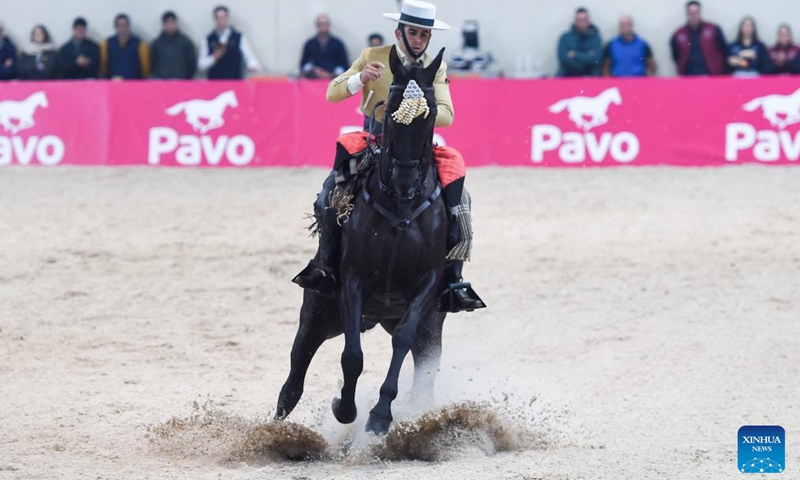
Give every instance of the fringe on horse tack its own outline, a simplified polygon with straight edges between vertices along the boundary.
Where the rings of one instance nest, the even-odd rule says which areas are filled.
[[[471,258],[471,254],[473,242],[473,237],[471,211],[471,198],[465,188],[462,193],[461,201],[457,209],[457,215],[461,231],[460,240],[447,255],[447,260],[469,261]]]
[[[329,201],[329,205],[336,210],[338,226],[341,226],[349,220],[351,214],[354,209],[354,205],[351,203],[354,196],[350,190],[342,185],[337,185],[331,195]]]
[[[310,233],[309,235],[311,238],[315,238],[319,235],[321,226],[318,218],[313,214],[307,214],[303,219],[311,221],[311,222],[307,229]]]

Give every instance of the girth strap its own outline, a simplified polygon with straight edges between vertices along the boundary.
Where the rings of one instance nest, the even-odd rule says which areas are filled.
[[[369,194],[366,187],[363,190],[363,196],[366,203],[371,206],[381,215],[391,222],[393,228],[398,230],[393,246],[388,267],[384,296],[385,306],[390,307],[390,290],[401,240],[407,228],[438,199],[441,193],[441,187],[437,184],[436,188],[432,194],[415,209],[409,217],[405,219],[401,219],[372,198]]]

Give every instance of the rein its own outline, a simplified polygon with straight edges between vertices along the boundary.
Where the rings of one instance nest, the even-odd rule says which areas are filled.
[[[401,219],[393,213],[371,197],[366,186],[363,189],[363,197],[367,205],[371,205],[376,211],[390,222],[393,228],[398,231],[393,244],[387,274],[384,295],[384,300],[385,306],[390,307],[390,290],[399,249],[402,238],[407,228],[411,226],[416,219],[430,207],[434,204],[441,194],[441,187],[437,184],[436,188],[432,194],[425,200],[405,219]]]
[[[366,204],[370,206],[382,216],[389,221],[393,229],[398,230],[393,243],[387,273],[384,294],[384,300],[385,306],[390,307],[390,291],[402,239],[407,229],[429,208],[438,200],[441,194],[441,188],[437,183],[433,192],[406,218],[400,218],[370,195],[366,184],[363,189],[363,198]],[[414,168],[419,170],[420,182],[411,200],[416,199],[427,186],[433,160],[430,142],[427,139],[423,149],[423,157],[410,160],[402,160],[394,158],[391,153],[391,142],[387,142],[384,135],[384,146],[382,150],[378,176],[380,189],[391,197],[396,195],[391,186],[386,184],[383,179],[384,161],[388,159],[390,163],[390,171],[396,167],[403,168]],[[370,129],[370,134],[374,127],[375,111],[385,102],[380,102],[374,107]],[[390,89],[390,95],[395,92],[405,90],[406,86],[392,85]],[[384,112],[384,126],[390,121],[394,121],[386,108]],[[434,87],[423,88],[423,93],[434,93]],[[429,160],[421,172],[421,167],[426,159]]]

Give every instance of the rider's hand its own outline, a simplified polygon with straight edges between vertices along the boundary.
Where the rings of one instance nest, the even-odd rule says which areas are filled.
[[[377,79],[381,77],[381,70],[385,68],[384,64],[377,62],[373,62],[368,64],[360,74],[360,78],[361,82],[365,85],[369,82]]]

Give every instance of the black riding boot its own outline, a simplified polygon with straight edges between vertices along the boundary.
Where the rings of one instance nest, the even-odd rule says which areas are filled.
[[[460,311],[471,311],[487,306],[474,291],[469,283],[464,282],[462,275],[464,261],[460,260],[447,260],[443,277],[444,291],[442,295],[442,310],[454,313]],[[452,183],[443,189],[442,196],[448,211],[448,225],[446,246],[448,253],[461,241],[461,229],[458,214],[458,208],[461,201],[464,180],[463,178]]]
[[[451,294],[453,298],[449,299],[449,311],[453,313],[465,310],[469,312],[476,309],[485,308],[485,304],[472,289],[470,284],[463,281],[462,272],[464,262],[459,260],[448,260],[446,266],[445,281],[448,286],[445,295]]]
[[[338,223],[335,209],[330,206],[330,196],[336,185],[334,172],[324,182],[322,189],[314,205],[315,216],[317,220],[319,229],[319,246],[317,255],[302,272],[297,275],[292,281],[304,288],[314,291],[323,295],[330,296],[337,283],[335,275],[341,234],[341,228]]]

